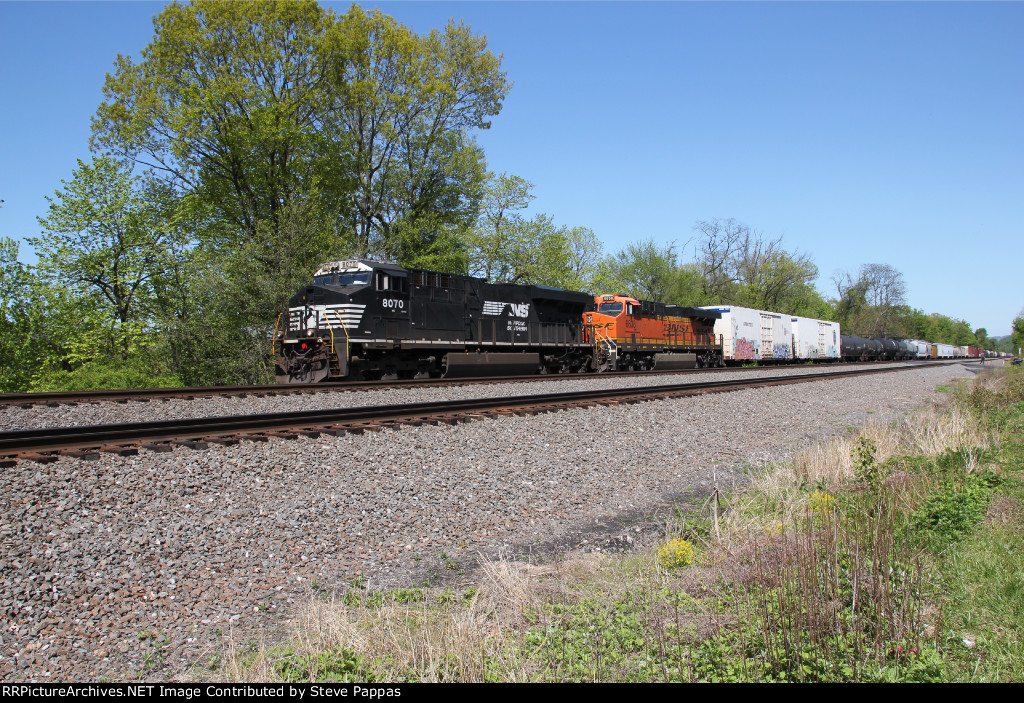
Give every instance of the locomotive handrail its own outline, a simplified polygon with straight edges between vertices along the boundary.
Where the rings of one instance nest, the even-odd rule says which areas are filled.
[[[276,320],[274,330],[272,336],[272,357],[276,356],[277,352],[276,350],[277,340],[277,331],[281,317],[284,313],[279,313]]]
[[[347,329],[345,324],[337,310],[334,310],[335,314],[345,334],[345,354],[346,364],[349,356],[350,342],[349,332],[348,334]],[[333,330],[332,332],[332,343],[333,341]]]
[[[328,319],[327,322],[328,329],[330,333],[331,337],[331,354],[335,354],[335,344],[333,328]]]

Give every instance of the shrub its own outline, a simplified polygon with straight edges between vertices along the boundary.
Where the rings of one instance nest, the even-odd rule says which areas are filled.
[[[693,562],[695,555],[694,549],[690,542],[677,538],[669,541],[659,547],[657,553],[659,562],[666,570],[689,565]]]

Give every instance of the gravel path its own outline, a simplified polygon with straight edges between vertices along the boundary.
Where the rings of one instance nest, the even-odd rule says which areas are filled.
[[[724,485],[744,479],[743,468],[779,459],[852,423],[867,412],[900,412],[932,399],[936,385],[974,374],[958,364],[858,379],[848,379],[610,407],[584,408],[536,416],[507,416],[454,426],[426,426],[355,435],[257,443],[121,457],[105,455],[92,463],[63,458],[47,466],[25,461],[6,471],[0,503],[0,613],[0,680],[166,679],[187,674],[187,666],[207,664],[225,650],[225,637],[241,643],[281,631],[293,607],[316,589],[336,590],[358,577],[374,588],[426,583],[503,546],[548,543],[569,536],[581,543],[590,524],[596,534],[620,517],[648,510],[673,494],[710,489],[713,468]]]
[[[596,375],[577,377],[561,377],[548,381],[422,388],[399,388],[376,391],[323,392],[310,395],[287,395],[260,397],[233,397],[184,399],[165,399],[157,401],[120,403],[107,401],[82,405],[36,406],[25,408],[14,406],[0,407],[0,430],[10,430],[178,419],[380,405],[550,393],[645,386],[807,373],[835,372],[850,368],[842,365],[828,366],[767,367],[766,368],[728,372],[693,372],[678,374],[609,378]]]

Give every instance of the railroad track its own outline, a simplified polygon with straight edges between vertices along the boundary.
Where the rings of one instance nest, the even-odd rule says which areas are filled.
[[[21,458],[44,463],[57,460],[61,455],[89,459],[97,459],[102,451],[130,456],[142,448],[154,451],[169,451],[177,445],[201,450],[212,444],[234,444],[241,440],[266,441],[271,437],[292,439],[302,435],[312,437],[328,434],[359,433],[400,425],[453,424],[498,415],[544,413],[575,407],[640,402],[650,400],[903,371],[928,368],[921,364],[882,368],[863,368],[833,372],[615,389],[465,400],[347,408],[120,424],[51,428],[0,432],[0,467],[10,467]]]
[[[617,372],[597,374],[572,374],[462,378],[407,379],[383,381],[351,381],[310,384],[282,385],[280,384],[104,390],[1,393],[0,406],[15,406],[27,409],[37,405],[57,406],[109,402],[120,403],[222,397],[262,397],[278,395],[298,395],[328,392],[352,392],[396,388],[457,386],[499,383],[548,381],[559,379],[628,377],[755,370],[780,367],[757,366],[753,367],[736,367],[685,369],[633,372]],[[884,362],[847,362],[843,366],[869,366]],[[949,360],[922,360],[926,363],[949,363]],[[923,363],[918,360],[904,363]]]

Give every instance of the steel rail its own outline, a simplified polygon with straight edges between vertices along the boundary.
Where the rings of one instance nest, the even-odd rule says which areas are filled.
[[[156,421],[123,424],[62,427],[0,432],[0,456],[8,466],[18,457],[53,461],[58,453],[67,453],[84,458],[94,458],[98,452],[136,453],[138,446],[165,451],[175,442],[201,449],[206,442],[233,443],[240,438],[261,440],[271,436],[296,436],[303,433],[315,436],[326,432],[358,432],[378,429],[382,426],[434,422],[456,422],[482,415],[521,412],[543,412],[577,406],[601,403],[635,402],[662,398],[836,379],[926,368],[918,364],[894,367],[861,369],[832,372],[627,388],[379,406],[372,406]]]
[[[782,366],[765,365],[749,367],[729,367],[576,374],[547,374],[487,377],[404,379],[385,381],[348,381],[285,385],[277,384],[104,390],[0,393],[0,406],[16,406],[27,408],[37,405],[55,406],[105,402],[148,402],[153,400],[210,398],[223,396],[260,397],[271,395],[300,395],[327,392],[349,392],[408,387],[440,387],[456,385],[473,385],[495,383],[530,382],[586,378],[610,378],[697,373],[712,373],[785,368]],[[899,362],[845,362],[842,366],[861,365],[874,365],[880,363],[955,363],[972,360],[934,360],[928,359]],[[821,364],[830,366],[837,362],[824,362]]]

